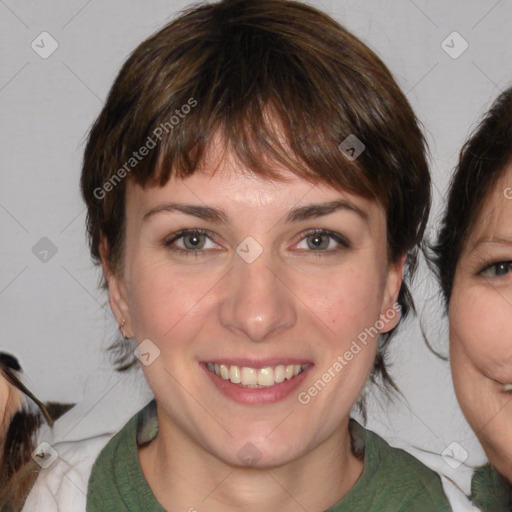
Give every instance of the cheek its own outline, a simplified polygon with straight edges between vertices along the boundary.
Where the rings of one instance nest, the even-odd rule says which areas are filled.
[[[329,330],[327,331],[339,345],[345,345],[350,342],[366,329],[374,326],[381,312],[383,292],[382,277],[378,271],[370,265],[354,265],[322,276],[318,275],[313,278],[302,279],[295,283],[295,289],[299,290],[298,295],[306,298],[305,303]]]
[[[455,353],[464,353],[474,367],[489,378],[498,380],[502,382],[512,382],[512,307],[497,290],[484,287],[476,287],[460,292],[455,292],[450,303],[450,342],[453,346]],[[455,360],[455,371],[457,371],[457,360]]]
[[[132,269],[128,295],[133,328],[136,338],[140,341],[145,338],[150,338],[158,345],[162,345],[165,340],[172,339],[174,345],[184,337],[175,335],[185,326],[188,337],[194,336],[194,326],[200,327],[200,322],[195,321],[208,302],[208,291],[214,287],[215,281],[214,276],[186,271],[177,271],[175,267],[167,263],[157,262],[150,264],[134,261]]]

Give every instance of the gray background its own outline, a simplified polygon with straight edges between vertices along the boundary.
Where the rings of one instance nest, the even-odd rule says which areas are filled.
[[[111,367],[104,351],[117,331],[104,296],[97,287],[99,273],[90,262],[84,234],[85,209],[79,196],[78,182],[85,135],[100,109],[121,64],[136,45],[173,17],[189,1],[46,1],[0,0],[0,95],[1,121],[0,226],[1,230],[0,307],[2,334],[1,347],[16,354],[24,367],[28,383],[43,400],[80,401],[92,385],[99,387],[110,378]],[[429,232],[435,232],[448,181],[460,148],[472,127],[494,98],[512,81],[512,0],[459,0],[455,1],[397,0],[336,1],[316,0],[309,3],[328,12],[373,48],[391,69],[424,124],[431,151],[431,163],[434,176],[434,203]],[[369,426],[393,442],[395,436],[417,447],[439,453],[455,440],[469,453],[468,463],[477,463],[483,455],[458,408],[453,392],[448,363],[435,358],[425,347],[417,319],[409,320],[393,343],[392,373],[405,396],[388,405],[378,394],[370,408]],[[447,354],[447,330],[436,286],[423,266],[416,279],[415,294],[421,320],[434,347]],[[46,30],[58,43],[58,49],[46,59],[41,58],[30,46]],[[470,46],[456,59],[444,51],[442,42],[456,30]],[[41,262],[32,249],[45,236],[58,251]],[[461,41],[448,39],[454,53],[462,49]]]

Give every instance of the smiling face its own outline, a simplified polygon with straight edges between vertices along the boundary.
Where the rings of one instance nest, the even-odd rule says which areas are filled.
[[[123,267],[118,276],[109,275],[110,304],[118,320],[127,319],[123,329],[139,343],[148,338],[160,352],[157,358],[142,369],[158,403],[160,432],[192,441],[193,445],[229,464],[240,465],[248,454],[252,464],[267,467],[293,461],[341,431],[347,434],[349,411],[363,388],[374,361],[378,335],[354,349],[353,342],[364,329],[370,328],[395,304],[401,283],[402,261],[392,265],[387,260],[386,221],[384,210],[375,202],[321,185],[314,185],[282,169],[281,173],[289,181],[270,181],[241,170],[228,154],[215,173],[203,170],[216,168],[209,159],[202,170],[183,180],[173,178],[163,187],[142,188],[129,182],[126,199],[126,234]],[[306,392],[319,379],[330,381],[305,405],[298,400],[299,394]],[[382,333],[395,327],[399,316],[394,314],[379,326]],[[248,442],[255,445],[257,456],[245,453]],[[321,376],[331,368],[331,378]]]
[[[471,233],[463,248],[456,270],[449,309],[451,366],[458,400],[468,421],[479,438],[490,460],[503,475],[512,480],[512,394],[503,390],[503,385],[512,384],[512,199],[512,166],[509,166],[497,183],[486,201]]]

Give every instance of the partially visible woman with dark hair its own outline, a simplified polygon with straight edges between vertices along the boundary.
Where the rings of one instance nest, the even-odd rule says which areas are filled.
[[[75,404],[62,404],[54,402],[42,403],[26,386],[22,380],[22,370],[17,358],[7,352],[0,352],[0,512],[17,512],[21,510],[34,482],[38,475],[40,467],[31,456],[36,447],[37,432],[45,422],[51,427],[56,419],[69,410]]]
[[[450,324],[450,360],[456,395],[466,418],[479,439],[490,462],[497,472],[486,466],[476,472],[472,482],[472,498],[484,511],[512,511],[511,487],[505,481],[512,482],[512,226],[512,87],[499,96],[461,151],[459,163],[451,182],[447,205],[437,243],[434,249],[434,262],[443,293]]]

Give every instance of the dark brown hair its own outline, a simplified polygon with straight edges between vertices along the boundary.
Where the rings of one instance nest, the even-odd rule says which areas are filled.
[[[447,203],[437,241],[433,249],[432,261],[442,289],[446,310],[449,304],[457,265],[464,245],[482,209],[485,200],[512,160],[512,87],[499,95],[474,132],[462,147],[458,164],[450,183]]]
[[[388,250],[390,262],[408,254],[405,281],[412,277],[415,266],[417,247],[422,238],[430,206],[430,182],[424,137],[412,109],[389,71],[376,54],[329,16],[307,5],[291,0],[226,0],[191,8],[140,45],[126,61],[114,83],[103,109],[91,130],[85,151],[81,183],[82,194],[87,206],[87,229],[92,257],[98,264],[100,235],[105,235],[110,249],[109,262],[114,273],[121,268],[124,236],[125,190],[127,178],[142,186],[154,184],[163,186],[171,176],[184,177],[197,171],[215,134],[220,133],[227,149],[252,171],[268,178],[279,177],[271,169],[273,163],[280,164],[313,183],[323,183],[378,201],[386,211]],[[385,382],[391,382],[385,367],[385,352],[393,331],[382,335],[371,379],[381,376]],[[340,146],[352,134],[366,147],[357,159],[349,158]],[[119,350],[118,369],[126,369],[135,363],[133,355],[116,342],[112,349]],[[404,318],[412,305],[412,300],[404,281],[398,298]]]

